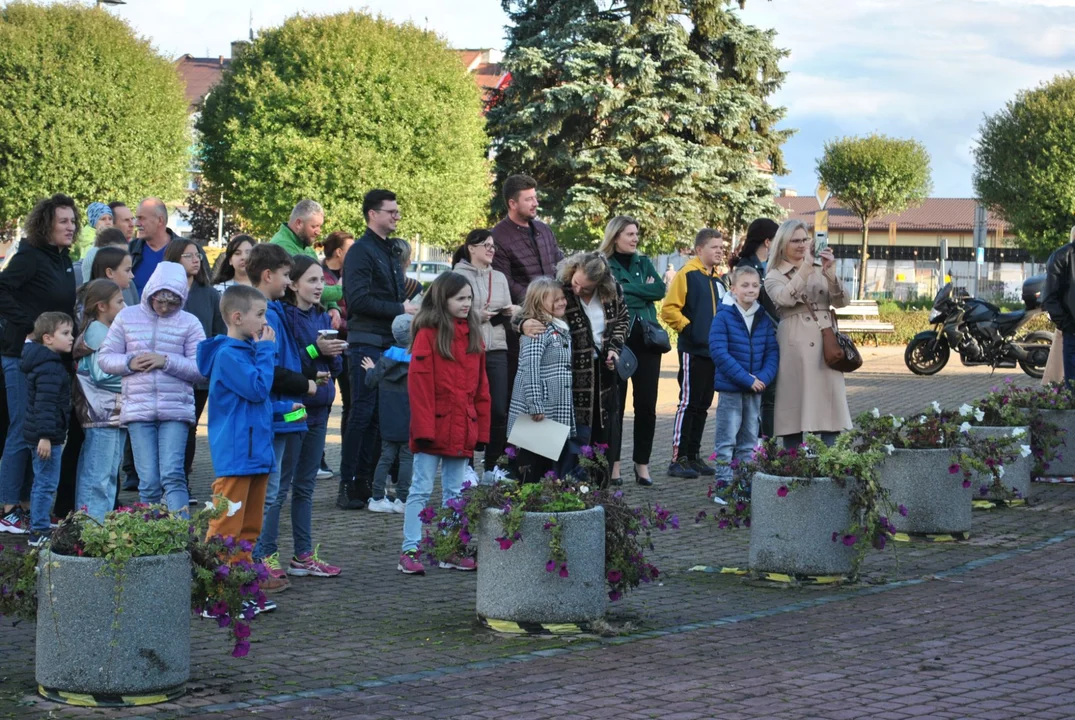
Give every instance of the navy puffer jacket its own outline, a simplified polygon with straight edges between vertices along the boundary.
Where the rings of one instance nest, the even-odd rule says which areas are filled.
[[[25,441],[35,447],[41,438],[49,439],[54,446],[63,445],[66,439],[71,408],[71,379],[60,355],[40,343],[25,343],[19,367],[27,377],[27,400],[23,431]]]
[[[721,304],[711,325],[709,339],[710,352],[715,368],[714,389],[719,392],[752,392],[753,376],[768,386],[775,380],[779,363],[779,352],[773,324],[765,311],[756,302],[752,325],[749,331],[742,314],[736,306],[733,297],[730,293]]]

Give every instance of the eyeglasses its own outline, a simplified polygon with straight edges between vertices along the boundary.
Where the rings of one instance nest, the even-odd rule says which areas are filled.
[[[792,239],[788,240],[788,244],[794,244],[799,245],[805,243],[810,242],[810,238],[801,238],[799,239]]]
[[[155,295],[151,300],[155,303],[167,306],[177,306],[182,304],[182,299],[174,295]]]
[[[385,210],[379,209],[374,212],[382,212],[388,214],[393,217],[397,218],[401,218],[401,214],[398,209],[392,210]]]
[[[191,261],[199,257],[197,253],[185,253],[180,256],[180,258],[185,261]]]
[[[477,245],[489,251],[495,252],[497,250],[497,246],[493,243],[489,242],[485,242]]]

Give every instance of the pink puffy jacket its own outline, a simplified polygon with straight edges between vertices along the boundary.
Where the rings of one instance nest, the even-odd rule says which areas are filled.
[[[185,269],[179,263],[161,262],[147,282],[139,306],[125,308],[117,315],[98,353],[98,364],[105,372],[122,377],[123,404],[120,421],[123,425],[133,422],[178,421],[193,424],[195,420],[193,384],[203,379],[196,366],[197,345],[206,338],[200,320],[178,307],[168,315],[160,316],[153,309],[150,298],[160,290],[170,290],[186,300],[188,292]],[[168,358],[165,367],[147,372],[132,372],[127,365],[133,358],[144,353],[159,353]]]

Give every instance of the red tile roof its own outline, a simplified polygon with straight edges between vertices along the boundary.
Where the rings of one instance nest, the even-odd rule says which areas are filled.
[[[870,231],[887,231],[891,222],[896,222],[898,230],[909,232],[973,232],[975,207],[978,202],[972,198],[928,198],[920,206],[907,209],[901,213],[886,215],[871,221]],[[774,200],[788,212],[788,219],[798,219],[813,227],[814,214],[820,207],[815,197],[778,197]],[[830,231],[862,231],[862,225],[858,219],[836,201],[830,199],[826,208],[829,212],[828,225]],[[1003,220],[987,212],[987,223],[990,231],[1005,231],[1006,226]]]
[[[176,62],[176,69],[185,84],[187,98],[190,111],[194,111],[208,93],[219,81],[225,68],[231,60],[222,56],[215,58],[197,58],[185,53]]]

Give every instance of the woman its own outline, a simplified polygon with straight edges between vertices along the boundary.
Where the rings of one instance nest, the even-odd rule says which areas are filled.
[[[208,273],[201,260],[201,249],[195,241],[185,238],[176,238],[166,248],[164,260],[181,265],[185,269],[188,293],[183,309],[198,318],[207,339],[227,332],[220,310],[220,294],[210,283]],[[209,382],[207,378],[194,384],[195,422],[190,426],[185,449],[184,468],[189,496],[191,471],[194,458],[198,424],[208,399],[209,391]],[[190,504],[197,503],[192,494]],[[243,263],[245,277],[245,259]]]
[[[246,273],[246,260],[257,241],[249,235],[241,234],[232,237],[228,243],[211,282],[214,289],[221,294],[226,288],[236,284],[251,285]]]
[[[638,365],[631,379],[634,392],[634,430],[633,459],[636,482],[645,487],[653,484],[648,466],[651,454],[656,420],[656,409],[662,352],[647,347],[644,338],[644,322],[657,323],[655,301],[663,299],[667,287],[648,258],[637,252],[639,237],[639,225],[636,219],[625,216],[616,216],[608,224],[599,251],[609,259],[612,273],[622,290],[629,315],[629,329],[626,346],[637,356]],[[627,381],[618,380],[618,417],[621,427],[626,405]],[[613,484],[620,484],[620,446],[613,446],[610,455],[613,460],[611,474]]]
[[[343,267],[346,256],[355,241],[352,233],[340,229],[329,234],[323,245],[324,260],[322,264],[325,286],[343,285]],[[340,428],[346,429],[349,417],[351,404],[350,372],[347,352],[342,354],[343,370],[336,379],[342,404]],[[336,302],[338,310],[329,312],[333,328],[338,331],[338,339],[347,340],[347,314],[346,292],[343,297]],[[323,458],[318,475],[318,480],[331,478],[334,474]]]
[[[804,432],[815,434],[831,446],[839,432],[852,427],[843,374],[828,367],[824,362],[821,328],[831,326],[833,319],[830,307],[845,307],[850,300],[835,273],[835,261],[831,248],[820,253],[821,266],[815,266],[808,230],[804,223],[790,219],[781,225],[775,236],[764,286],[776,309],[779,320],[777,335],[780,356],[775,411],[775,435],[783,437],[785,446],[792,447],[800,443]],[[817,317],[816,323],[810,313],[812,308]]]
[[[730,259],[729,266],[731,271],[741,264],[752,267],[758,271],[760,277],[764,278],[771,245],[779,226],[775,221],[767,218],[760,218],[753,221],[748,228],[745,240],[740,250]],[[762,395],[760,436],[773,437],[776,384],[774,380],[764,391]],[[778,323],[778,314],[775,306],[762,286],[758,301],[774,323]]]
[[[38,202],[27,217],[24,239],[0,276],[0,317],[3,321],[3,333],[0,337],[0,355],[5,381],[9,423],[0,470],[0,501],[3,505],[1,524],[6,532],[26,534],[30,527],[23,511],[28,505],[30,486],[30,448],[23,435],[27,396],[26,377],[19,366],[25,340],[32,331],[35,319],[43,312],[58,311],[73,316],[76,299],[75,281],[69,251],[80,229],[77,209],[73,199],[62,193]]]
[[[579,252],[565,259],[560,264],[558,274],[567,302],[564,318],[571,331],[573,396],[576,425],[576,438],[579,444],[607,444],[609,448],[618,447],[619,439],[618,407],[618,377],[615,366],[627,338],[629,316],[622,291],[613,276],[607,259],[599,252]],[[545,332],[545,323],[528,318],[521,325],[521,331],[535,339]]]
[[[472,287],[474,295],[473,301],[479,315],[482,338],[486,352],[485,363],[491,401],[491,417],[490,440],[485,449],[483,464],[485,472],[496,472],[496,462],[503,454],[506,443],[509,391],[507,344],[505,326],[518,308],[511,303],[510,290],[507,279],[502,273],[490,267],[497,249],[491,231],[477,228],[469,233],[464,243],[453,255],[453,270],[467,278]]]

